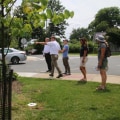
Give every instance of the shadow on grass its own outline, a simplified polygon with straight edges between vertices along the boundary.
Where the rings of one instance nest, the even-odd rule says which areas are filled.
[[[96,90],[93,92],[98,93],[106,93],[111,92],[111,90],[107,88],[104,90]]]
[[[47,80],[56,80],[53,78],[43,78],[41,79],[42,81]]]
[[[85,85],[87,82],[88,81],[77,81],[76,85]]]

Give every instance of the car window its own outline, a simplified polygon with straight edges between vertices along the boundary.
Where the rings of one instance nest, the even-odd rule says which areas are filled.
[[[5,53],[9,52],[8,53],[14,52],[10,49],[8,50],[9,49],[5,49],[4,52]]]
[[[10,53],[14,51],[10,49],[8,50],[9,49],[4,49],[4,54],[6,54],[7,52]],[[0,53],[1,55],[2,51],[0,48]]]

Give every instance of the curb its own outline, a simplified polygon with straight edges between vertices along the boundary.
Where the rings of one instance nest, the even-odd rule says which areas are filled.
[[[73,80],[78,81],[83,78],[82,74],[78,73],[73,73],[70,75],[66,75],[60,78],[56,78],[57,74],[56,72],[53,78],[51,77],[49,77],[49,73],[31,73],[25,72],[27,73],[23,72],[17,72],[18,75],[22,77],[27,77],[40,78],[49,79],[53,79],[68,80]],[[111,75],[107,75],[107,83],[118,84],[120,84],[120,76]],[[87,74],[88,81],[97,82],[101,82],[101,78],[100,74]]]

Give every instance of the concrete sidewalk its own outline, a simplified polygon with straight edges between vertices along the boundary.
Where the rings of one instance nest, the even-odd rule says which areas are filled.
[[[73,73],[70,75],[64,75],[64,76],[60,78],[56,78],[57,75],[58,75],[56,72],[53,78],[50,77],[49,74],[49,73],[42,72],[40,73],[32,73],[18,72],[18,75],[22,77],[30,77],[39,78],[54,79],[55,77],[55,79],[66,80],[73,80],[80,81],[78,80],[82,79],[82,74],[78,73]],[[108,75],[107,78],[107,83],[120,84],[120,76],[110,75]],[[101,82],[101,78],[100,74],[87,74],[88,81],[99,82]]]

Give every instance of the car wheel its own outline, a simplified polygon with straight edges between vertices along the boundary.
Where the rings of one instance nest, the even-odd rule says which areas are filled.
[[[11,60],[12,64],[18,64],[19,62],[19,58],[16,56],[17,57],[13,57]]]

